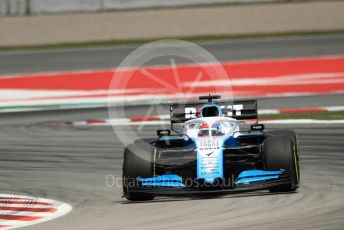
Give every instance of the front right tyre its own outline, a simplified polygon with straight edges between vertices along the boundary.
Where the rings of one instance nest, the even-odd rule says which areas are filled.
[[[133,187],[130,185],[135,184],[134,178],[148,178],[153,176],[153,160],[154,148],[148,143],[142,140],[139,140],[125,148],[123,158],[122,178],[123,180],[123,194],[126,199],[133,201],[142,201],[151,200],[155,198],[154,194],[145,193],[141,192],[135,192],[131,191]]]

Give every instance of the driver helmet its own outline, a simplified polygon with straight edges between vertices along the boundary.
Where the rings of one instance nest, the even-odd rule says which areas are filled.
[[[207,123],[202,123],[200,126],[198,136],[200,137],[209,136],[209,127]]]

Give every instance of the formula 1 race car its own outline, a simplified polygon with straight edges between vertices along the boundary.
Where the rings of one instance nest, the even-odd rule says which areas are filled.
[[[157,130],[157,138],[151,139],[140,139],[129,145],[124,149],[123,174],[123,196],[129,200],[150,200],[159,195],[167,196],[207,194],[221,194],[266,189],[272,192],[283,192],[294,191],[299,187],[300,179],[299,160],[296,133],[290,130],[264,131],[264,125],[257,122],[251,125],[245,130],[240,129],[240,124],[247,120],[257,119],[257,101],[253,100],[221,101],[213,102],[220,99],[218,95],[200,96],[199,100],[208,100],[207,103],[174,104],[170,105],[171,117],[171,130]],[[170,131],[176,132],[173,136]]]

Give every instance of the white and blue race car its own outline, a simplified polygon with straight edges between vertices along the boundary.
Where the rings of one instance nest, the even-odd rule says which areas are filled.
[[[266,189],[272,192],[280,192],[295,191],[299,186],[300,180],[299,159],[296,135],[294,131],[284,130],[264,131],[264,125],[256,123],[251,125],[245,130],[240,129],[244,120],[257,119],[257,101],[253,100],[230,101],[213,101],[220,99],[219,95],[200,96],[200,100],[208,100],[208,103],[171,104],[171,130],[157,130],[158,137],[153,139],[141,139],[126,147],[124,151],[123,170],[123,196],[129,200],[150,200],[157,196],[167,196],[209,194],[221,194]]]

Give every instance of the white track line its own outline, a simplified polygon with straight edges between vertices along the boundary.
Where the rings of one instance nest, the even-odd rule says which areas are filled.
[[[305,119],[287,119],[285,120],[277,120],[263,121],[260,123],[273,124],[344,124],[344,120],[323,120]]]
[[[99,123],[75,122],[70,125],[75,126],[125,126],[146,125],[169,125],[171,121],[164,120],[137,122],[129,122],[131,121],[123,122],[118,122],[114,120],[107,120],[102,123]],[[304,119],[286,119],[284,120],[264,120],[260,121],[260,123],[265,124],[343,124],[344,120],[326,120]],[[248,124],[251,122],[247,122]]]
[[[116,126],[139,125],[165,125],[170,123],[170,114],[163,114],[165,115],[142,116],[135,117],[129,118],[105,119],[98,119],[82,121],[69,122],[65,122],[65,124],[76,126]],[[266,114],[280,114],[293,113],[316,112],[323,112],[344,111],[344,106],[327,106],[329,107],[307,108],[302,108],[280,109],[275,109],[259,110],[258,115]],[[342,123],[342,120],[326,120],[304,119],[280,119],[276,120],[261,120],[260,122],[270,124],[276,123],[280,124],[285,123],[331,123]]]
[[[10,211],[0,210],[0,215],[4,215],[19,216],[28,216],[37,217],[41,217],[43,218],[52,214],[51,212],[36,212],[20,211]],[[1,220],[4,221],[1,223],[6,224],[7,224],[6,220]]]
[[[0,203],[0,207],[7,207],[20,208],[24,208],[28,207],[33,208],[53,208],[53,206],[51,204],[47,205],[40,205],[32,204],[34,205],[28,204],[16,204]]]

